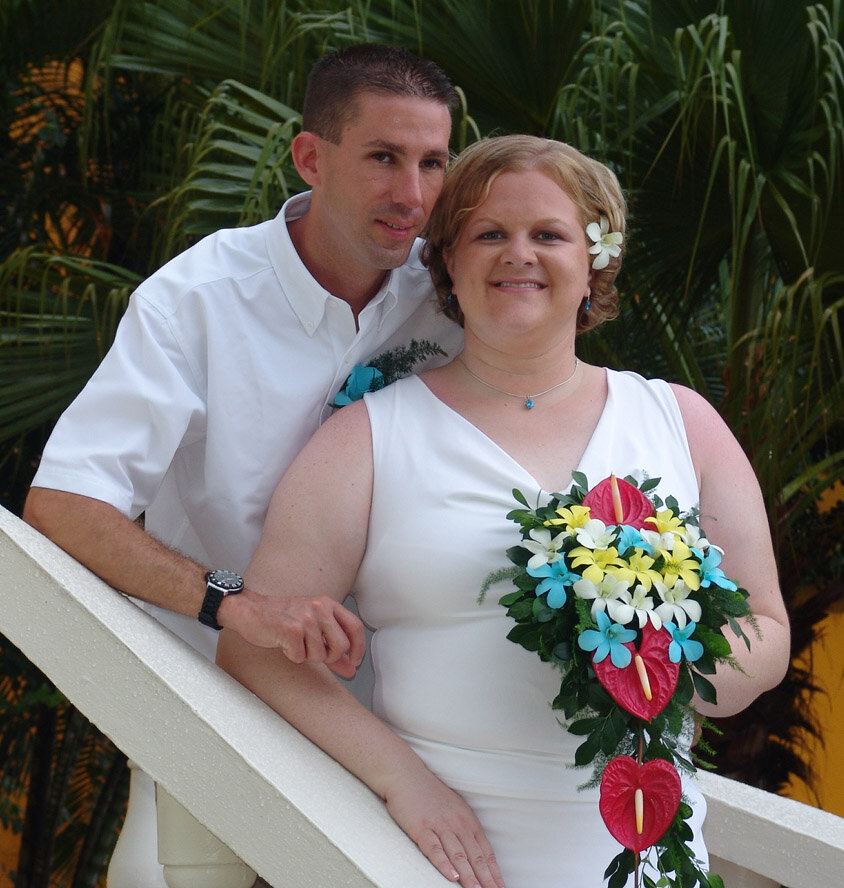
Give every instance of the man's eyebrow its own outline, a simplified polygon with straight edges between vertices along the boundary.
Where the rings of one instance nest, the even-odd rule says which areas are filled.
[[[380,139],[376,139],[364,143],[364,148],[371,149],[378,149],[392,153],[401,156],[405,156],[407,152],[405,146]],[[449,159],[447,150],[435,149],[430,150],[424,155],[429,158],[434,157],[441,159],[445,162]]]

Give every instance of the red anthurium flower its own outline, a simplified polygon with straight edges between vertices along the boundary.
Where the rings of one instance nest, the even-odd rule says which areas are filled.
[[[662,712],[675,692],[679,676],[679,663],[670,662],[668,649],[673,637],[663,629],[656,629],[648,622],[642,629],[642,636],[638,651],[632,641],[623,645],[633,654],[629,665],[623,668],[616,667],[609,658],[592,664],[597,678],[617,704],[623,709],[641,719],[649,721]],[[637,664],[637,656],[642,662]]]
[[[678,810],[681,798],[681,780],[675,768],[665,760],[657,759],[641,765],[630,756],[615,757],[606,767],[601,780],[599,810],[610,833],[624,847],[636,852],[646,849],[661,839],[671,824]]]
[[[654,507],[650,500],[634,486],[612,475],[599,483],[584,496],[583,505],[590,507],[590,517],[599,519],[606,524],[626,524],[638,530],[645,529],[652,529],[652,525],[646,524],[645,519],[655,515]]]

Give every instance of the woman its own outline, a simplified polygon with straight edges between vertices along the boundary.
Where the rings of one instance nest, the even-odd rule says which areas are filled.
[[[374,629],[375,715],[364,709],[322,666],[295,666],[279,653],[253,649],[223,634],[219,662],[384,799],[391,814],[443,874],[467,887],[599,886],[605,865],[618,850],[599,817],[596,791],[577,792],[584,775],[569,768],[577,741],[559,726],[549,704],[559,688],[559,672],[505,639],[509,621],[492,594],[481,607],[475,601],[485,576],[502,563],[516,531],[505,519],[515,485],[533,502],[544,491],[565,490],[576,467],[593,480],[639,470],[663,477],[664,489],[688,508],[699,500],[710,540],[728,545],[724,569],[747,585],[764,638],[749,655],[739,642],[733,652],[748,674],[728,670],[717,675],[718,710],[697,701],[704,714],[733,714],[781,679],[788,662],[788,630],[758,485],[737,442],[709,404],[687,389],[583,364],[575,357],[575,336],[616,313],[617,249],[591,251],[586,226],[605,217],[613,232],[624,232],[624,201],[612,172],[561,143],[516,135],[473,144],[454,164],[429,225],[428,259],[442,305],[465,328],[465,350],[451,365],[397,383],[343,410],[321,429],[286,473],[270,506],[264,535],[246,579],[249,585],[329,594],[341,601],[354,588],[361,615]],[[695,807],[696,853],[706,859],[699,833],[704,803],[692,785],[683,788]]]

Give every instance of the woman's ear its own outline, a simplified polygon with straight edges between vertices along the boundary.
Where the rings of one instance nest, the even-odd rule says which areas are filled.
[[[450,250],[443,250],[443,258],[445,266],[450,278],[454,281],[454,267],[453,256]]]

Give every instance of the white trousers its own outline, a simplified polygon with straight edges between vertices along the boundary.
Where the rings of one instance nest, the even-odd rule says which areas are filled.
[[[130,778],[129,801],[125,820],[108,868],[107,879],[107,888],[168,888],[164,878],[163,868],[158,862],[157,824],[154,781],[130,761]]]

